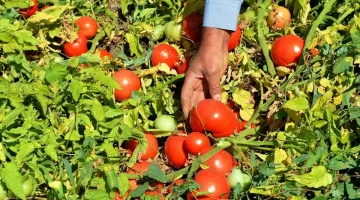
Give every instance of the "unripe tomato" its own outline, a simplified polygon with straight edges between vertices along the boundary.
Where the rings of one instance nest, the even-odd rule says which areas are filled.
[[[188,70],[190,63],[190,58],[187,58],[181,65],[176,68],[176,70],[178,74],[182,74],[186,73],[187,69]]]
[[[150,34],[149,32],[147,36],[147,37],[150,41],[155,42],[156,42],[163,38],[164,36],[165,27],[161,25],[157,25]]]
[[[224,173],[224,175],[226,175],[230,172],[232,168],[238,164],[237,162],[231,154],[224,150],[221,150],[218,152],[204,163],[211,169],[213,169],[222,173]],[[207,147],[200,152],[200,156],[204,155],[214,149],[214,147]]]
[[[276,39],[272,47],[271,52],[271,56],[273,61],[276,66],[282,66],[291,68],[292,66],[291,65],[295,63],[296,64],[298,63],[302,53],[304,47],[304,43],[305,43],[303,39],[295,35],[286,35]]]
[[[79,27],[79,32],[83,34],[87,39],[90,39],[96,35],[98,29],[98,25],[96,21],[92,17],[84,16],[85,17],[80,17],[80,18],[76,20],[76,23]]]
[[[146,161],[142,161],[144,162],[135,163],[132,167],[128,169],[127,173],[132,174],[141,175],[142,173],[147,171],[151,163]],[[137,180],[131,179],[130,181],[129,179],[130,187],[130,191],[131,191],[137,188]]]
[[[144,154],[141,154],[141,158],[142,160],[153,159],[155,158],[158,152],[158,142],[156,138],[153,134],[149,133],[145,133],[145,138],[147,142],[147,146],[148,145]],[[125,148],[131,152],[132,153],[138,145],[138,140],[134,139],[130,139],[132,140],[128,140],[125,144]]]
[[[23,186],[24,193],[26,197],[30,196],[32,194],[33,190],[33,179],[31,178],[29,179],[28,179],[24,181],[22,186]]]
[[[230,109],[224,104],[222,102],[211,99],[206,99],[201,101],[190,111],[190,115],[189,119],[192,130],[196,132],[204,132],[204,129],[213,133],[211,134],[216,138],[224,137],[228,137],[234,133],[235,131],[239,131],[239,123],[237,119]]]
[[[191,40],[197,45],[199,45],[201,41],[202,35],[202,31],[203,15],[197,13],[193,13],[189,15],[183,20],[183,30],[186,37]]]
[[[236,31],[231,34],[228,44],[228,51],[232,51],[234,49],[240,44],[242,31],[240,28],[240,25],[237,25],[236,30]]]
[[[31,6],[28,8],[20,9],[18,10],[19,14],[21,14],[23,17],[28,18],[35,14],[38,10],[38,7],[37,0],[32,0],[33,6]]]
[[[208,147],[210,147],[210,141],[208,137],[204,134],[199,132],[191,132],[186,138],[185,143],[185,147],[188,152],[189,153],[193,155],[197,155],[203,150]]]
[[[122,70],[117,71],[114,75],[115,80],[117,81],[121,88],[122,89],[115,89],[114,92],[115,98],[117,101],[121,101],[132,98],[131,97],[132,90],[133,91],[137,91],[139,90],[141,85],[139,77],[133,72],[129,70],[125,69],[120,69]]]
[[[291,15],[288,9],[284,7],[280,6],[278,6],[270,12],[267,18],[267,22],[269,27],[274,30],[279,29],[286,27],[287,24],[290,23],[291,19]]]
[[[155,47],[152,53],[151,61],[153,66],[156,66],[160,64],[160,63],[164,63],[168,65],[170,69],[174,69],[180,61],[179,55],[175,48],[170,45],[166,44],[160,44],[156,46]]]
[[[243,192],[250,186],[252,179],[253,178],[249,175],[242,172],[239,168],[235,167],[231,170],[231,171],[227,178],[231,188],[234,189],[239,182],[242,193]]]
[[[174,185],[179,186],[183,184],[185,184],[185,180],[183,179],[180,179],[176,180],[170,184],[168,188],[167,187],[167,192],[171,194],[172,192],[172,187],[173,189]]]
[[[193,192],[189,192],[188,191],[186,200],[196,200],[194,199],[200,200],[229,199],[230,191],[231,189],[226,177],[221,173],[215,170],[211,169],[205,169],[203,170],[202,170],[196,174],[194,180],[200,185],[200,189],[192,193]],[[197,192],[205,193],[207,194],[196,196],[196,195]]]
[[[164,131],[171,132],[175,130],[177,123],[175,119],[172,116],[168,115],[160,115],[155,119],[154,124],[155,128],[161,131]]]
[[[66,42],[64,46],[64,52],[67,57],[70,57],[79,56],[88,51],[88,49],[86,45],[87,43],[87,39],[82,34],[78,34],[78,38],[75,41],[71,42]]]
[[[185,166],[186,163],[188,158],[188,154],[185,148],[184,143],[186,138],[184,136],[176,135],[172,135],[167,138],[167,139],[164,146],[165,154],[171,166],[177,169],[179,169]]]
[[[181,24],[176,24],[176,22],[174,21],[169,21],[165,26],[165,34],[167,39],[171,42],[177,42],[181,40]]]

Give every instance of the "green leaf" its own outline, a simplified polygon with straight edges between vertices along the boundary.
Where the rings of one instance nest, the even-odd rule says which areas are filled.
[[[140,185],[134,190],[130,192],[130,196],[135,197],[140,197],[148,188],[150,186],[148,182],[143,183],[145,184]]]
[[[83,83],[78,80],[74,79],[73,79],[69,86],[69,91],[71,92],[72,96],[75,101],[78,101],[80,97],[80,94],[83,88],[82,84]]]
[[[330,173],[328,173],[326,167],[322,166],[316,166],[312,168],[311,172],[306,174],[300,175],[295,175],[288,178],[289,180],[294,181],[311,188],[318,188],[326,186],[331,184],[332,182],[332,177]]]
[[[349,109],[350,119],[351,120],[355,119],[360,117],[360,107],[353,107]]]
[[[5,6],[7,9],[14,8],[27,8],[32,6],[35,4],[31,1],[19,0],[6,0],[5,2]]]
[[[296,16],[298,20],[301,24],[306,24],[308,15],[311,9],[310,2],[309,0],[295,0],[294,7],[294,13]]]
[[[169,180],[168,179],[166,175],[161,169],[153,164],[150,164],[148,170],[142,174],[145,176],[149,176],[151,178],[163,183],[165,183]]]
[[[115,81],[115,79],[106,75],[100,70],[98,68],[94,68],[94,70],[92,69],[94,71],[91,71],[91,76],[96,80],[111,88],[112,89],[121,89],[119,84]]]
[[[97,190],[88,190],[90,189],[86,190],[85,195],[85,199],[90,200],[110,200],[109,194],[105,191]]]
[[[309,104],[308,100],[304,97],[300,96],[293,99],[289,100],[285,103],[283,107],[294,111],[303,111],[309,108]]]
[[[131,55],[136,55],[136,57],[141,57],[143,50],[140,44],[139,45],[139,41],[138,37],[134,34],[130,33],[126,33],[126,38],[129,44],[130,48]]]
[[[1,169],[1,178],[4,183],[5,183],[7,188],[18,197],[22,199],[26,199],[23,189],[22,184],[22,177],[17,166],[13,163],[12,162],[8,163],[4,163],[4,168]]]
[[[62,161],[63,163],[69,178],[71,183],[73,187],[75,186],[75,182],[74,177],[72,173],[72,169],[71,165],[68,160],[64,159],[62,159]]]
[[[55,161],[58,161],[57,149],[56,148],[54,145],[47,145],[44,150],[47,155],[50,156],[51,159]]]
[[[110,189],[118,189],[119,187],[118,178],[115,172],[113,171],[115,170],[110,170],[112,171],[109,171],[105,173],[107,184]]]
[[[75,8],[69,5],[59,6],[61,5],[54,5],[40,12],[37,12],[27,20],[32,23],[53,23],[59,20],[62,16],[65,11],[73,8]]]
[[[94,98],[92,107],[91,112],[95,119],[99,122],[103,121],[105,118],[105,113],[103,107],[100,102],[96,99],[95,100]]]
[[[82,137],[77,130],[71,130],[73,131],[69,131],[65,136],[65,140],[75,141],[79,141]]]
[[[35,95],[36,98],[40,104],[44,115],[46,115],[49,103],[50,103],[50,100],[46,97],[42,95]]]
[[[328,163],[328,168],[331,170],[337,171],[347,169],[351,169],[357,166],[356,162],[354,160],[350,160],[346,162],[337,160],[330,160]]]
[[[351,65],[346,59],[345,57],[344,57],[340,59],[334,64],[333,71],[334,74],[339,74],[349,70]]]
[[[17,153],[16,158],[16,162],[18,166],[20,166],[25,158],[26,158],[33,152],[35,148],[33,144],[31,143],[24,143],[24,144],[20,146],[20,150]]]
[[[124,196],[125,196],[126,192],[130,189],[130,184],[128,178],[124,175],[126,174],[120,174],[120,176],[118,178],[119,190],[121,195]]]
[[[46,73],[45,77],[46,79],[49,83],[53,83],[58,82],[58,83],[62,82],[65,77],[68,73],[67,68],[65,66],[58,64],[56,65],[54,65],[50,68],[46,70]]]
[[[20,108],[15,109],[8,113],[6,115],[3,121],[3,125],[6,127],[7,127],[13,124],[18,117],[25,109],[24,107],[20,107]]]

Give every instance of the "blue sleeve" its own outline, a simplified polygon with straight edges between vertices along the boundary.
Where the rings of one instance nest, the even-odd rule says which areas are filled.
[[[217,28],[234,31],[236,30],[236,26],[238,22],[238,18],[241,6],[243,2],[243,0],[206,0],[205,3],[204,17],[203,24],[204,27],[210,27]]]

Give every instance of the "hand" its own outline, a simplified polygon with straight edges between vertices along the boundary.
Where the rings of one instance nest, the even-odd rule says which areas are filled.
[[[221,29],[204,27],[202,39],[199,51],[197,53],[187,72],[181,94],[181,102],[184,115],[187,120],[189,111],[198,102],[206,98],[210,92],[210,97],[216,100],[221,100],[221,95],[222,91],[220,81],[222,76],[226,70],[228,62],[228,43],[230,36],[230,31],[223,30]]]

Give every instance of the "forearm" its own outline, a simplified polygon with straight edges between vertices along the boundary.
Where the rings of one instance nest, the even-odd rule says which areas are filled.
[[[206,0],[205,3],[205,8],[203,26],[205,27],[216,28],[225,30],[234,31],[236,30],[236,26],[238,22],[238,17],[243,0]]]

